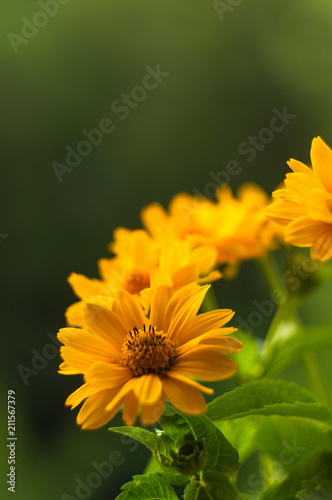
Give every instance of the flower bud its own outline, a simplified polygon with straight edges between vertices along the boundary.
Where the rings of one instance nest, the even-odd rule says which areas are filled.
[[[189,433],[182,438],[176,451],[175,450],[171,450],[170,454],[173,460],[171,461],[170,466],[174,468],[179,473],[191,476],[204,469],[208,459],[205,449],[205,439],[195,440],[193,434]]]

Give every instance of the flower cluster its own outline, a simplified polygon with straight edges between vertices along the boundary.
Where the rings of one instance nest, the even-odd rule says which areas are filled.
[[[234,276],[242,260],[261,258],[267,251],[276,248],[276,241],[281,235],[280,226],[285,226],[285,241],[298,246],[311,246],[312,258],[324,261],[332,258],[332,152],[320,138],[315,138],[312,145],[312,169],[293,159],[289,163],[293,173],[286,175],[285,186],[273,194],[275,200],[272,204],[265,192],[253,183],[242,184],[235,197],[228,186],[222,184],[216,191],[216,201],[203,197],[180,193],[173,198],[167,211],[158,202],[145,207],[141,214],[143,229],[117,228],[109,248],[114,256],[98,260],[100,279],[90,279],[80,274],[71,273],[68,280],[79,300],[66,310],[67,327],[60,330],[58,337],[62,343],[60,373],[67,375],[82,374],[84,382],[65,402],[73,408],[82,403],[76,422],[86,429],[97,428],[105,424],[123,407],[123,420],[128,425],[133,425],[138,417],[145,426],[160,420],[167,398],[178,410],[191,414],[202,413],[207,408],[202,393],[213,394],[213,390],[200,384],[197,380],[212,381],[221,380],[235,373],[237,366],[234,360],[225,355],[239,352],[244,345],[230,335],[237,329],[226,325],[235,313],[228,309],[220,309],[199,313],[210,284],[221,277],[220,265],[225,276]]]
[[[66,403],[73,408],[83,402],[77,417],[78,424],[87,429],[100,427],[112,418],[119,409],[123,406],[123,421],[129,425],[134,424],[138,415],[143,424],[148,425],[157,421],[162,414],[166,398],[177,408],[190,414],[196,414],[205,410],[206,406],[202,393],[213,394],[212,389],[202,386],[196,379],[208,381],[221,380],[234,374],[237,364],[225,354],[238,352],[244,346],[230,335],[237,329],[225,326],[235,313],[228,309],[220,309],[198,314],[211,282],[222,277],[218,267],[223,264],[236,268],[241,261],[262,256],[274,243],[273,226],[264,215],[269,199],[261,188],[253,184],[242,185],[235,198],[228,186],[219,186],[216,201],[183,193],[174,197],[167,212],[157,202],[142,209],[143,228],[133,230],[117,228],[109,248],[114,257],[100,259],[98,263],[100,279],[91,279],[79,274],[72,273],[68,280],[79,300],[66,310],[67,327],[60,330],[58,337],[62,344],[60,374],[83,374],[84,384],[68,397]]]
[[[144,291],[147,308],[151,291],[161,285],[169,286],[175,291],[192,282],[210,283],[222,277],[221,272],[217,268],[221,265],[226,265],[222,272],[228,276],[234,275],[240,263],[245,260],[261,257],[266,251],[275,247],[276,225],[267,219],[265,212],[270,200],[265,192],[257,184],[247,183],[240,187],[235,198],[227,185],[221,185],[216,192],[217,202],[202,196],[192,196],[187,193],[181,193],[175,196],[170,203],[168,213],[159,203],[153,203],[142,210],[141,216],[144,229],[132,230],[120,227],[115,230],[113,239],[108,248],[114,255],[111,259],[103,258],[98,261],[100,279],[90,279],[80,274],[72,273],[67,280],[80,300],[67,309],[66,318],[69,325],[76,326],[83,326],[82,301],[91,296],[116,296],[117,290],[124,289],[136,298]]]

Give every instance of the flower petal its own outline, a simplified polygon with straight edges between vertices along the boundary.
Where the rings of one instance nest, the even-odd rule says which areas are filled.
[[[131,330],[136,326],[139,330],[142,326],[146,318],[143,313],[143,309],[139,308],[139,304],[138,300],[135,300],[132,295],[125,290],[118,290],[118,299],[114,301],[113,311],[118,317],[120,321],[127,334]]]
[[[118,357],[121,353],[117,345],[104,342],[99,338],[89,332],[82,329],[68,327],[61,329],[58,333],[58,339],[64,344],[76,350],[81,353],[85,353],[96,358],[110,358]]]
[[[331,168],[332,164],[332,151],[327,145],[319,136],[313,139],[310,153],[313,170],[317,175],[321,181],[327,191],[332,194],[332,172]]]
[[[212,269],[216,267],[217,259],[217,251],[215,247],[206,245],[202,245],[197,247],[191,251],[188,257],[189,262],[193,263],[197,263],[199,267],[199,275],[205,275],[209,273]]]
[[[132,391],[136,382],[135,378],[130,378],[119,390],[118,388],[114,389],[115,393],[115,395],[112,400],[113,401],[110,401],[106,407],[107,412],[108,411],[112,411],[113,408],[117,408],[121,407],[122,404],[126,395],[131,391]]]
[[[313,190],[322,190],[323,186],[318,179],[310,178],[305,174],[299,173],[290,173],[286,174],[285,185],[290,194],[294,199],[294,201],[304,205]]]
[[[95,388],[88,385],[88,384],[85,383],[81,386],[70,395],[67,399],[65,403],[66,406],[71,406],[72,408],[71,409],[75,408],[78,405],[85,399],[90,396],[96,392]]]
[[[132,425],[135,423],[138,413],[140,405],[140,402],[133,390],[125,396],[124,403],[124,408],[122,417],[124,422],[128,425]]]
[[[309,216],[303,216],[305,217],[300,217],[291,222],[285,229],[285,241],[299,247],[307,247],[311,245],[316,237],[324,231],[324,229],[329,227],[328,225],[318,221],[313,221]]]
[[[311,258],[324,262],[332,258],[332,226],[330,226],[330,230],[322,233],[315,237],[312,245],[311,252]]]
[[[58,373],[62,375],[74,375],[82,373],[72,367],[65,361],[61,363],[59,367]]]
[[[133,389],[141,404],[152,404],[156,402],[160,398],[162,391],[162,384],[158,375],[154,374],[147,374],[140,377],[135,377],[135,383]]]
[[[86,303],[84,309],[84,319],[85,323],[96,336],[110,343],[115,350],[120,351],[124,339],[128,332],[126,330],[116,314],[104,307],[96,304]]]
[[[214,330],[194,338],[190,340],[186,343],[177,348],[176,352],[177,356],[181,356],[180,355],[190,351],[190,350],[198,345],[205,345],[225,347],[226,350],[220,351],[225,353],[230,352],[238,352],[243,348],[243,344],[237,340],[231,337],[225,337],[220,335],[227,335],[233,333],[237,331],[237,329],[232,327],[228,328],[218,329]]]
[[[110,390],[105,390],[99,391],[88,398],[83,405],[80,410],[77,417],[77,424],[82,425],[82,429],[95,429],[100,427],[109,421],[115,415],[122,405],[122,401],[118,401],[117,405],[113,405],[111,409],[107,411],[107,404],[111,401],[113,401],[118,389],[112,389]]]
[[[152,236],[156,239],[163,239],[165,236],[165,228],[168,228],[167,219],[167,214],[164,208],[158,203],[153,203],[141,209],[141,219],[143,224]],[[173,234],[168,235],[173,237]]]
[[[75,349],[63,345],[60,349],[60,354],[64,361],[69,365],[76,370],[76,374],[84,374],[93,363],[94,362],[93,358],[89,357],[84,353],[80,353]]]
[[[128,368],[119,364],[113,364],[105,363],[97,361],[89,368],[85,375],[85,379],[88,384],[99,389],[108,389],[112,388],[117,387],[124,384],[128,380],[133,377],[132,371]]]
[[[206,338],[202,339],[199,344],[201,346],[205,346],[203,345],[215,347],[219,352],[226,353],[237,353],[243,349],[243,344],[235,338],[226,336],[220,337],[208,338],[206,335]]]
[[[68,307],[65,313],[66,321],[69,326],[84,327],[83,311],[83,307],[84,303],[81,301],[75,303]]]
[[[290,159],[287,163],[289,166],[294,172],[303,173],[312,178],[316,178],[314,171],[310,168],[301,162],[295,159]]]
[[[307,215],[307,212],[305,206],[293,201],[280,200],[270,204],[267,208],[267,216],[275,222],[281,225],[287,225],[288,223],[296,218]]]
[[[105,258],[99,259],[97,263],[98,267],[99,273],[102,278],[107,284],[110,291],[115,290],[121,287],[126,278],[127,274],[127,269],[126,271],[125,266],[120,264],[120,259],[116,257],[109,259]]]
[[[184,374],[203,380],[212,381],[224,379],[234,374],[237,368],[237,364],[231,359],[220,353],[207,348],[203,346],[198,346],[198,347],[180,356],[175,360],[174,368]]]
[[[206,387],[186,375],[185,375],[180,372],[176,371],[176,370],[177,369],[173,368],[167,372],[167,377],[169,377],[176,381],[183,382],[183,383],[195,388],[202,392],[206,394],[213,395],[215,391],[211,388]],[[164,379],[162,378],[162,383]]]
[[[308,198],[306,202],[306,206],[308,213],[309,217],[316,221],[325,222],[332,225],[332,214],[327,203],[330,202],[331,196],[326,196],[326,193],[321,190],[313,190]]]
[[[197,280],[198,284],[208,284],[212,282],[216,281],[222,278],[223,276],[223,274],[217,270],[213,271],[212,271],[207,275]]]
[[[206,410],[206,404],[204,398],[201,393],[200,390],[193,386],[166,374],[162,379],[163,389],[170,402],[179,410],[191,414],[199,414]]]
[[[72,273],[68,278],[68,282],[71,286],[74,292],[80,299],[84,299],[86,296],[93,295],[98,295],[102,293],[102,290],[106,288],[105,282],[95,279],[90,279],[81,274]]]
[[[150,321],[151,325],[155,326],[159,330],[164,330],[165,326],[165,313],[170,299],[173,293],[171,287],[161,286],[152,291],[152,295],[151,304]]]
[[[199,309],[210,286],[210,285],[199,286],[196,283],[187,285],[176,292],[170,300],[165,315],[166,330],[169,337],[174,340],[179,340],[187,331],[195,317]]]
[[[164,286],[171,287],[173,286],[173,282],[169,274],[165,271],[160,268],[159,268],[152,270],[150,273],[150,278],[151,288],[154,289],[159,288],[157,287]]]
[[[199,276],[199,267],[197,262],[188,264],[179,268],[177,271],[172,274],[172,277],[174,289],[176,289],[183,286],[198,280]]]
[[[229,309],[216,309],[218,310],[211,311],[197,315],[194,319],[192,323],[186,333],[182,335],[178,342],[178,346],[182,345],[190,340],[195,338],[210,331],[218,328],[222,326],[232,319],[235,313]],[[220,331],[219,335],[223,334],[223,331]]]
[[[142,411],[140,417],[141,422],[144,426],[148,426],[152,425],[158,421],[161,417],[163,413],[165,402],[166,397],[164,392],[161,397],[153,404],[143,404]]]

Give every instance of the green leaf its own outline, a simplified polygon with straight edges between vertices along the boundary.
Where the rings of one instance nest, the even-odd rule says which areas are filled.
[[[237,339],[244,345],[244,349],[234,355],[230,355],[236,362],[238,366],[235,376],[236,380],[241,382],[243,381],[247,381],[258,378],[261,368],[258,363],[259,355],[259,344],[260,340],[250,333],[240,330],[232,334],[232,337]]]
[[[262,360],[263,365],[262,376],[271,377],[275,376],[293,364],[301,360],[305,352],[312,351],[316,352],[324,350],[332,349],[332,327],[309,327],[301,330],[301,331],[298,335],[282,339],[274,344],[271,345],[271,349]]]
[[[257,430],[257,417],[253,416],[248,416],[240,419],[226,420],[220,420],[214,421],[214,423],[228,439],[232,445],[239,453],[239,461],[242,463],[253,453],[257,446],[257,443],[255,438]]]
[[[160,473],[160,464],[154,456],[155,455],[152,455],[149,460],[145,468],[144,472],[145,474],[156,473]]]
[[[189,482],[189,478],[177,472],[168,465],[171,459],[169,453],[173,446],[174,442],[164,433],[159,433],[157,434],[141,428],[133,426],[123,426],[121,427],[114,427],[109,429],[110,431],[127,435],[137,440],[146,446],[153,454],[159,464],[159,472],[161,473],[174,484],[184,485]]]
[[[192,416],[186,415],[180,412],[173,407],[167,406],[164,412],[165,417],[162,419],[161,424],[167,436],[174,440],[182,437],[190,431],[196,440],[205,439],[205,446],[208,456],[208,460],[204,472],[212,470],[228,475],[232,475],[237,471],[239,466],[238,459],[238,454],[231,444],[209,418],[202,414],[198,416]]]
[[[309,487],[309,491],[316,488],[316,493],[319,493],[318,484],[323,483],[326,491],[328,481],[329,483],[332,473],[332,452],[319,452],[305,457],[297,464],[294,467],[287,478],[283,481],[271,487],[261,495],[260,500],[292,500],[296,498],[304,499],[307,498],[325,499],[326,497],[309,497],[302,496],[308,493],[308,485]],[[306,488],[303,490],[303,485]],[[311,481],[308,483],[305,481]]]
[[[208,406],[207,416],[213,420],[228,419],[238,418],[250,415],[277,415],[289,417],[298,417],[310,419],[330,425],[332,425],[332,415],[328,408],[321,404],[315,402],[314,397],[306,390],[296,384],[282,380],[276,380],[262,379],[262,380],[250,382],[239,387],[214,399]]]
[[[205,474],[203,480],[191,482],[186,488],[184,494],[184,500],[237,500],[240,498],[239,494],[227,477],[223,474],[219,474],[215,472],[210,472]]]
[[[124,490],[120,495],[115,498],[118,500],[178,500],[178,498],[169,482],[164,478],[156,474],[147,474],[143,475],[139,475],[133,476],[133,481],[129,482],[122,486],[122,490]]]
[[[150,449],[151,453],[158,454],[158,438],[157,434],[141,428],[133,426],[122,426],[120,427],[111,427],[109,430],[113,432],[127,435],[135,439],[143,444]]]
[[[184,437],[189,433],[192,435],[195,440],[204,442],[204,447],[208,456],[206,465],[204,468],[204,474],[210,471],[221,473],[231,476],[235,474],[239,467],[238,458],[238,453],[211,420],[202,414],[198,416],[190,416],[183,414],[169,405],[165,405],[164,416],[160,423],[163,430],[156,433],[140,428],[134,426],[110,428],[110,431],[128,435],[138,440],[150,449],[158,463],[158,468],[155,463],[151,465],[152,471],[160,473],[172,483],[180,485],[186,485],[190,480],[189,475],[181,474],[170,466],[174,459],[171,452],[176,450]]]
[[[255,422],[256,432],[255,441],[258,448],[276,462],[271,472],[275,475],[287,473],[294,468],[295,464],[302,460],[304,456],[311,454],[318,451],[327,451],[331,449],[332,445],[332,433],[331,429],[312,420],[295,418],[286,418],[278,416],[274,416],[266,417],[262,416]]]

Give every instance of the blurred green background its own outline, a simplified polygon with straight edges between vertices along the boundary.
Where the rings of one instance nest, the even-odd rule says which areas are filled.
[[[100,464],[116,449],[123,464],[83,497],[95,500],[113,499],[119,494],[121,485],[143,470],[149,455],[142,447],[109,434],[106,427],[94,432],[83,432],[75,425],[76,409],[72,413],[64,406],[64,400],[80,383],[79,377],[61,377],[56,373],[59,361],[51,338],[64,323],[64,309],[75,300],[66,278],[73,271],[92,277],[97,275],[96,259],[108,256],[107,245],[116,226],[140,227],[139,213],[142,206],[154,201],[167,205],[173,195],[183,190],[193,193],[209,190],[210,174],[225,171],[228,161],[238,161],[241,172],[229,180],[232,189],[247,181],[258,182],[270,193],[282,179],[287,170],[286,162],[291,156],[308,163],[311,139],[319,134],[332,145],[332,63],[332,8],[330,0],[271,0],[242,1],[224,11],[211,1],[153,2],[147,0],[114,2],[94,1],[40,2],[19,0],[6,3],[1,20],[2,158],[0,246],[3,292],[1,367],[3,396],[1,421],[6,435],[6,391],[14,388],[17,401],[17,499],[61,499],[65,493],[76,499],[77,480],[84,482],[95,469],[93,462]],[[263,300],[268,290],[254,263],[245,263],[236,281],[219,283],[217,287],[221,306],[233,308],[244,318],[253,310],[253,300]],[[52,166],[56,162],[64,164],[68,146],[76,150],[79,142],[86,139],[81,131],[96,129],[103,118],[112,120],[114,128],[72,171],[63,173],[61,183]],[[294,118],[250,155],[239,146],[268,126],[276,108],[281,112],[285,108]],[[330,322],[330,284],[315,295],[315,319],[324,324]],[[162,72],[168,73],[156,87],[145,93],[136,89],[147,74],[147,66],[155,70],[159,64]],[[28,374],[24,381],[18,370],[19,365],[32,369],[32,358],[44,352],[48,357],[36,372]],[[121,95],[133,93],[138,100],[131,100],[127,112],[119,110]],[[1,452],[3,478],[8,471],[6,446],[3,438]],[[268,317],[257,333],[263,335],[270,322]],[[1,498],[8,493],[2,478]],[[306,320],[310,323],[312,311],[306,308]],[[218,386],[221,392],[230,386],[229,382]],[[120,425],[119,415],[112,423]]]

